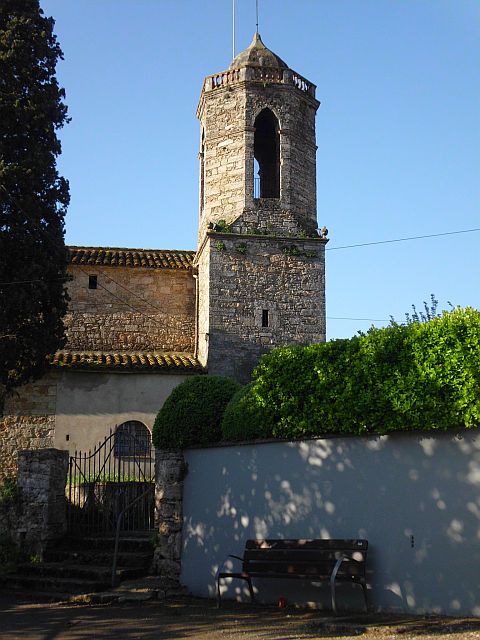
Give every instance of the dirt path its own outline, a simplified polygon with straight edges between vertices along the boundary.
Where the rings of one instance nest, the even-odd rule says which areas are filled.
[[[166,603],[151,601],[139,604],[111,605],[82,605],[38,604],[18,601],[8,596],[0,596],[0,639],[5,640],[162,640],[166,639],[177,640],[299,640],[319,638],[349,638],[357,636],[366,640],[430,640],[443,638],[469,640],[480,640],[480,619],[423,618],[400,616],[364,616],[335,618],[311,611],[294,611],[231,605],[217,611],[213,602],[187,598]]]

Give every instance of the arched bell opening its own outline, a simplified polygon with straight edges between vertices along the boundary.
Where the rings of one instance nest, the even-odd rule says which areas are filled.
[[[274,114],[270,109],[264,108],[259,114],[255,120],[254,147],[254,198],[280,198],[280,149],[279,126],[278,120]]]

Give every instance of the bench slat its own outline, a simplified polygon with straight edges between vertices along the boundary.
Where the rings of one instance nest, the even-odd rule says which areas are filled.
[[[338,558],[343,556],[358,562],[364,562],[366,557],[365,553],[361,551],[327,551],[303,550],[293,549],[289,550],[275,549],[253,549],[244,551],[244,561],[255,561],[267,558],[280,561],[296,559],[300,562],[318,562],[326,564],[331,563],[335,563]]]
[[[255,540],[251,539],[246,541],[245,549],[258,549],[262,548],[267,549],[308,549],[331,550],[345,551],[350,550],[361,550],[366,551],[368,548],[368,541],[363,539],[349,539],[345,540],[337,539],[284,539],[259,539]]]
[[[262,572],[258,573],[250,572],[247,574],[242,574],[242,577],[256,578],[261,579],[263,578],[268,579],[298,579],[308,581],[312,583],[330,581],[330,574],[316,574],[274,573]],[[363,576],[337,575],[336,581],[363,582]],[[222,577],[231,577],[232,574],[225,574],[221,573]]]
[[[333,568],[332,564],[319,564],[301,563],[288,561],[280,563],[266,560],[262,562],[248,563],[244,563],[243,567],[243,571],[248,574],[265,572],[270,574],[274,573],[289,574],[298,573],[312,575],[331,575]],[[364,564],[356,563],[355,564],[344,562],[340,567],[337,575],[365,576]]]

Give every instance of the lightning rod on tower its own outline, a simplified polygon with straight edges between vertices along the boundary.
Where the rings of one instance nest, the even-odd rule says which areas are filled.
[[[233,60],[235,57],[235,0],[232,0],[232,42]]]

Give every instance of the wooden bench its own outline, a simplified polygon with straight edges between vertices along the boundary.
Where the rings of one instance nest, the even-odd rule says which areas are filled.
[[[337,582],[348,582],[361,585],[365,601],[365,607],[367,611],[367,594],[365,573],[368,541],[361,539],[342,540],[338,539],[286,540],[276,539],[266,540],[247,540],[243,557],[230,555],[219,568],[216,575],[217,603],[221,607],[220,579],[225,578],[235,578],[245,580],[248,585],[251,601],[255,601],[251,578],[274,579],[298,579],[313,582],[330,582],[332,609],[337,613],[335,590]],[[242,561],[242,571],[231,571],[223,569],[229,557]]]

